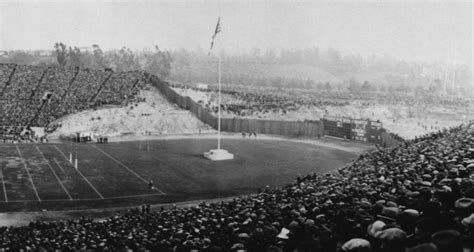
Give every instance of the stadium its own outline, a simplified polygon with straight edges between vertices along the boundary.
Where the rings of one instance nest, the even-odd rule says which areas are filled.
[[[190,105],[172,103],[162,95],[167,91],[171,101],[183,100],[189,102],[189,98],[180,96],[155,76],[150,76],[146,73],[127,72],[117,73],[90,70],[28,67],[23,65],[2,65],[4,97],[17,95],[20,88],[29,78],[38,80],[37,88],[19,96],[31,95],[28,101],[40,101],[20,103],[10,107],[5,103],[3,119],[13,125],[28,125],[23,127],[3,127],[2,164],[3,203],[5,211],[32,211],[125,206],[129,204],[177,202],[198,199],[215,198],[239,195],[270,187],[280,186],[290,182],[298,175],[314,172],[328,172],[333,167],[341,167],[354,160],[361,152],[374,147],[368,144],[350,143],[334,140],[320,141],[316,143],[297,139],[290,136],[301,133],[287,127],[287,139],[272,133],[278,128],[285,129],[284,125],[264,125],[266,121],[260,121],[264,127],[247,129],[238,128],[234,135],[229,128],[222,142],[238,158],[224,163],[215,163],[203,158],[201,154],[216,146],[216,136],[214,128],[195,117],[212,118],[210,123],[216,125],[216,119],[197,104],[196,115],[182,108]],[[150,110],[167,110],[162,123],[158,132],[147,129],[137,136],[131,136],[129,132],[105,131],[84,131],[71,126],[87,117],[96,118],[101,117],[84,113],[92,109],[76,107],[87,105],[73,99],[87,94],[91,97],[82,97],[82,101],[95,101],[89,103],[90,107],[106,103],[109,108],[96,108],[95,113],[104,110],[110,113],[110,106],[116,105],[115,109],[127,109],[130,103],[137,111],[142,106],[148,105],[150,99],[159,106]],[[103,80],[85,88],[99,91],[89,92],[73,89],[86,86],[92,78]],[[17,111],[35,111],[19,119],[9,115],[18,115]],[[47,135],[40,135],[32,129],[53,131]],[[241,136],[240,132],[256,132],[259,136]],[[82,113],[67,116],[71,108]],[[62,93],[59,87],[67,84],[70,88]],[[150,117],[144,111],[140,110],[139,117]],[[65,111],[51,111],[55,107],[68,109]],[[316,130],[306,130],[305,134],[315,134]],[[112,120],[103,115],[101,121]],[[149,182],[153,180],[153,189],[149,188]],[[166,130],[171,124],[175,131]],[[145,104],[132,104],[138,100]],[[126,93],[135,95],[124,98]],[[115,80],[124,80],[120,83],[114,83]],[[99,122],[102,128],[107,123]],[[51,122],[43,123],[48,117]],[[111,87],[124,93],[113,91]],[[249,123],[239,122],[239,126]],[[111,141],[98,141],[107,138]],[[122,120],[129,119],[119,115]],[[264,135],[266,129],[270,135]],[[95,126],[87,126],[91,130]]]
[[[474,126],[472,72],[457,53],[448,63],[408,61],[387,57],[351,55],[329,49],[282,49],[276,53],[271,48],[264,53],[220,50],[220,44],[232,43],[224,36],[245,18],[232,19],[235,8],[249,10],[249,18],[278,31],[273,21],[260,21],[242,2],[234,5],[197,2],[185,7],[190,12],[203,9],[193,17],[200,19],[214,6],[230,18],[212,17],[211,33],[203,36],[210,45],[210,51],[180,49],[164,51],[158,47],[134,51],[128,48],[103,50],[96,43],[91,47],[68,46],[62,42],[55,42],[52,50],[5,50],[0,59],[0,251],[161,251],[206,252],[217,251],[262,252],[369,251],[383,252],[434,251],[465,252],[474,250]],[[122,19],[117,9],[141,12],[140,21],[146,23],[155,18],[154,8],[170,8],[170,15],[182,12],[173,4],[144,2],[135,6],[100,2],[97,14],[90,10],[91,3],[79,2],[77,8],[89,17],[105,13],[112,19]],[[280,12],[278,5],[249,4],[255,8],[297,19],[297,7],[283,3],[288,12]],[[31,8],[28,4],[0,3],[10,16],[16,7]],[[367,10],[347,4],[336,8],[341,11]],[[444,10],[450,15],[464,4],[454,3]],[[305,8],[333,8],[320,3],[305,3]],[[64,17],[47,10],[55,5],[44,4],[44,13]],[[187,30],[186,35],[197,43],[199,36]],[[436,13],[438,6],[434,3],[423,6]],[[177,44],[181,37],[171,31],[170,36]],[[368,18],[381,21],[371,10]],[[1,36],[14,34],[6,27]],[[2,46],[14,48],[7,38]],[[72,11],[71,20],[80,19]],[[108,41],[114,35],[105,32]]]

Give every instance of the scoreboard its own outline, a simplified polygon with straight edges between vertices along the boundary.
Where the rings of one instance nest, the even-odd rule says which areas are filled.
[[[351,122],[349,118],[335,118],[333,117],[329,118],[325,117],[323,120],[325,134],[336,137],[348,139],[351,139],[352,133],[351,129],[352,127]]]
[[[347,139],[377,143],[381,140],[380,135],[380,131],[382,128],[382,123],[377,121],[372,121],[368,119],[354,119],[346,117],[333,117],[327,116],[322,119],[324,127],[324,131],[326,135]]]

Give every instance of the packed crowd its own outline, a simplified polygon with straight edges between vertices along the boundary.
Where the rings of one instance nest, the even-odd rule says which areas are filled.
[[[38,138],[31,129],[32,128],[21,126],[9,126],[4,125],[0,126],[0,140],[4,143],[25,143],[34,141],[38,140]]]
[[[111,69],[97,70],[74,68],[67,68],[45,67],[9,64],[0,64],[0,120],[3,125],[45,126],[62,116],[84,110],[95,108],[102,105],[124,105],[135,100],[139,90],[143,87],[147,80],[147,75],[142,71],[121,72],[115,73]]]
[[[261,90],[257,87],[252,89],[242,89],[237,86],[222,89],[222,101],[221,110],[235,116],[249,116],[254,117],[262,115],[274,113],[283,115],[291,111],[297,111],[307,109],[318,108],[324,110],[329,106],[343,106],[352,105],[372,106],[384,104],[386,105],[409,106],[427,106],[434,105],[449,108],[463,109],[470,106],[469,98],[462,99],[460,98],[452,99],[452,97],[442,97],[428,93],[421,95],[415,95],[397,92],[384,93],[374,92],[357,93],[344,91],[337,91],[298,89],[269,89]],[[200,101],[201,105],[211,112],[217,112],[218,108],[217,96],[214,94],[218,91],[214,88],[206,88],[206,89],[175,83],[169,85],[176,90],[193,90],[209,94],[209,99],[205,101]]]
[[[445,251],[454,252],[471,251],[474,247],[474,124],[470,124],[440,131],[414,139],[396,147],[379,149],[362,155],[350,165],[325,175],[313,174],[298,178],[292,183],[284,187],[274,189],[266,188],[255,194],[215,203],[202,203],[194,207],[163,209],[151,212],[148,207],[133,210],[125,214],[117,214],[102,221],[85,219],[51,222],[32,222],[29,226],[0,228],[0,247],[12,251],[42,249],[68,251],[78,250],[111,251],[268,251],[276,252],[335,251]]]
[[[310,97],[299,95],[297,96],[283,92],[284,93],[272,92],[253,92],[233,90],[222,90],[223,97],[221,109],[225,112],[239,116],[255,116],[259,114],[272,113],[281,113],[285,114],[289,111],[296,111],[304,107],[314,107],[323,108],[327,106],[340,106],[349,105],[348,100],[341,100],[336,99],[332,96],[322,97]],[[204,101],[196,101],[211,112],[217,112],[218,108],[218,104],[215,96],[211,96],[211,99]],[[205,89],[176,84],[169,85],[177,90],[182,89],[189,89],[212,94],[217,91],[213,89]]]

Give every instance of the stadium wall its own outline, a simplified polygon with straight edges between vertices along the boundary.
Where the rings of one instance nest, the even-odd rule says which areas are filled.
[[[250,119],[234,118],[221,118],[221,130],[227,132],[255,132],[259,134],[271,134],[289,136],[303,136],[312,137],[323,136],[323,123],[320,121],[306,121],[302,122],[267,120]],[[182,96],[169,87],[170,86],[155,76],[151,76],[151,83],[160,90],[161,93],[171,102],[175,103],[181,108],[191,111],[198,119],[216,129],[218,128],[218,121],[217,117],[208,112],[204,108],[189,97]]]
[[[260,134],[270,134],[288,136],[320,137],[325,135],[329,135],[341,138],[360,140],[354,136],[354,131],[357,127],[357,120],[350,119],[346,123],[336,119],[332,120],[308,121],[285,121],[267,120],[234,118],[221,118],[221,130],[227,132],[254,132]],[[197,103],[187,96],[182,96],[175,91],[165,82],[161,81],[158,77],[151,75],[151,83],[160,90],[161,93],[171,102],[175,103],[181,108],[191,111],[198,119],[216,129],[218,128],[218,118],[204,109],[201,105]],[[379,125],[374,125],[379,123],[367,121],[363,128],[363,141],[383,145],[391,146],[401,143],[388,133]]]

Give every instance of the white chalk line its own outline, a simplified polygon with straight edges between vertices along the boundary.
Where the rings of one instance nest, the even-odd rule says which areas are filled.
[[[63,167],[59,164],[56,158],[53,158],[53,159],[56,164],[61,170],[63,173],[65,171]]]
[[[1,173],[1,177],[2,181],[3,189],[5,201],[6,202],[8,203],[8,199],[7,195],[6,188],[4,180],[4,168],[2,167]]]
[[[100,199],[104,199],[104,198],[100,192],[97,189],[82,173],[79,169],[75,169],[76,168],[72,167],[78,173],[84,180],[95,192],[100,198]],[[62,151],[55,145],[55,147],[57,150],[57,151],[61,153],[66,160],[66,161],[70,162],[69,161]],[[70,165],[72,166],[72,164]],[[59,166],[59,163],[58,164]]]
[[[82,173],[79,169],[75,169],[80,175],[89,185],[96,193],[101,199],[105,199],[104,198],[102,195],[96,188]]]
[[[92,146],[95,148],[111,159],[115,161],[118,164],[126,169],[131,173],[141,180],[145,182],[146,183],[148,183],[148,181],[132,170],[127,166],[120,161],[116,159],[112,156],[95,145]],[[166,193],[165,193],[161,190],[155,186],[154,185],[154,189],[158,191],[163,195],[166,195]]]
[[[38,151],[50,169],[60,185],[65,193],[66,193],[70,201],[72,198],[68,191],[65,187],[60,179],[54,170],[49,162],[36,144],[35,145],[35,146]]]
[[[69,160],[63,152],[55,145],[54,146],[61,155],[69,162]]]
[[[39,202],[43,201],[40,199],[38,192],[30,174],[23,157],[17,145],[16,147],[17,151],[20,157],[20,159],[26,171],[31,183],[34,190],[36,196]]]

